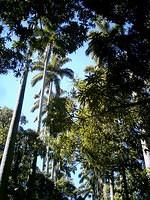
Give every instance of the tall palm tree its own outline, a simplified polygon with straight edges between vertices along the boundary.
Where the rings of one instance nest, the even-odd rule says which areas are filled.
[[[46,102],[49,103],[49,99],[53,92],[54,97],[55,96],[60,96],[62,90],[60,86],[60,80],[64,77],[69,77],[67,78],[72,79],[74,78],[74,74],[72,70],[68,68],[62,68],[64,64],[65,64],[70,61],[72,61],[68,58],[64,57],[63,58],[57,55],[53,55],[51,59],[51,63],[47,66],[44,89],[45,88],[46,89],[47,97],[46,99],[46,95],[43,99],[44,101],[43,107],[46,109]],[[32,86],[35,86],[38,82],[42,80],[43,74],[43,61],[40,61],[35,64],[32,69],[33,71],[37,71],[40,72],[33,77],[31,82]],[[38,108],[39,104],[39,97],[41,92],[38,93],[40,94],[35,95],[35,99],[37,99],[32,109],[33,112]],[[54,95],[54,91],[52,91],[53,85],[55,86],[55,93]],[[43,108],[42,110],[44,110]]]
[[[47,66],[50,60],[51,52],[51,43],[47,45],[45,51],[44,69],[43,71],[42,84],[40,96],[39,101],[39,107],[37,119],[37,132],[39,135],[41,127],[42,111],[43,98],[44,94],[45,86],[45,82]],[[35,150],[33,154],[32,167],[31,172],[29,176],[28,183],[29,187],[28,192],[28,196],[32,191],[33,185],[35,178],[36,172],[37,156],[38,156],[37,154],[37,150]]]
[[[61,93],[62,90],[60,86],[60,80],[65,76],[71,79],[75,78],[74,77],[74,74],[72,70],[68,68],[62,68],[64,64],[65,64],[70,61],[70,59],[66,57],[62,57],[58,55],[54,54],[53,55],[50,63],[47,67],[45,82],[45,84],[44,86],[47,91],[48,94],[47,99],[45,95],[44,100],[44,101],[42,105],[42,112],[43,114],[47,112],[47,105],[49,105],[50,99],[53,92],[52,89],[54,84],[55,88],[55,96],[59,97]],[[37,62],[33,68],[34,71],[39,71],[39,73],[34,76],[31,83],[32,85],[33,86],[37,84],[41,79],[42,81],[43,73],[43,61],[39,61],[41,62]],[[46,170],[48,174],[49,168],[49,147],[47,147],[46,164]],[[35,103],[32,109],[33,112],[39,105],[39,98]],[[47,135],[46,134],[46,127],[45,127],[43,136]],[[43,169],[44,171],[45,159],[44,157],[43,164]],[[39,95],[35,96],[38,97],[38,96]]]
[[[39,135],[41,127],[42,111],[43,100],[44,94],[46,77],[47,67],[50,62],[52,49],[54,49],[54,43],[57,49],[56,40],[57,42],[55,31],[52,25],[47,20],[43,19],[41,28],[37,28],[35,31],[36,44],[35,48],[38,49],[40,55],[42,55],[44,51],[44,59],[42,65],[43,63],[43,70],[42,83],[40,95],[39,102],[39,106],[37,120],[37,132]],[[37,156],[37,151],[35,150],[33,157],[31,175],[30,173],[28,182],[31,189],[32,191],[32,187],[35,177],[36,170]],[[34,50],[34,41],[32,45],[32,46]],[[39,44],[39,46],[36,45]],[[29,191],[28,191],[29,193],[31,192]]]
[[[43,114],[46,113],[46,108],[49,103],[50,97],[53,93],[53,95],[59,97],[62,91],[63,91],[60,86],[60,82],[63,77],[69,77],[67,78],[72,79],[74,78],[74,74],[72,70],[68,68],[62,68],[64,64],[65,64],[70,61],[71,61],[69,58],[65,57],[61,57],[57,55],[53,55],[51,59],[51,62],[47,67],[45,80],[44,89],[46,89],[47,96],[43,96],[43,101],[42,110]],[[40,61],[35,64],[32,69],[33,71],[37,71],[40,72],[33,77],[31,82],[32,86],[35,86],[38,82],[42,80],[43,76],[43,61]],[[31,111],[34,112],[39,106],[39,99],[41,91],[39,94],[35,95],[35,99],[37,99],[34,104]],[[51,89],[55,89],[55,92]],[[54,84],[55,88],[53,88],[53,86]]]
[[[32,42],[32,46],[34,50],[34,43],[36,44],[35,47],[39,51],[39,55],[43,55],[43,51],[45,53],[43,57],[42,66],[43,70],[42,79],[41,94],[40,92],[39,104],[37,128],[37,131],[39,134],[41,126],[41,122],[42,114],[41,116],[42,110],[43,99],[45,87],[46,81],[47,72],[47,68],[50,62],[51,58],[51,54],[54,50],[55,53],[55,51],[63,54],[59,40],[56,33],[55,28],[47,19],[43,18],[41,22],[41,28],[37,27],[35,31],[35,38]],[[40,45],[37,45],[38,44]]]

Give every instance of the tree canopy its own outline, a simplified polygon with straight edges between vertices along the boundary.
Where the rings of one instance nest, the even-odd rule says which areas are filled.
[[[149,121],[150,101],[150,94],[149,37],[149,2],[145,0],[137,0],[133,1],[125,0],[120,1],[108,0],[54,0],[26,0],[1,0],[0,5],[0,74],[6,74],[12,69],[18,77],[20,71],[24,71],[23,78],[29,69],[41,71],[32,80],[33,85],[39,80],[43,80],[43,84],[37,97],[39,98],[34,107],[39,110],[38,123],[36,132],[30,129],[26,131],[22,126],[11,135],[15,135],[12,151],[13,156],[8,154],[8,160],[12,160],[9,178],[8,186],[4,192],[8,199],[74,199],[79,200],[89,198],[96,200],[148,200],[150,196],[150,141],[149,137],[150,131]],[[94,65],[85,67],[85,76],[83,80],[74,80],[73,72],[70,68],[61,68],[68,60],[68,55],[74,52],[84,44],[86,41],[88,46],[85,53],[95,61]],[[5,155],[4,146],[13,111],[6,107],[0,109],[0,156]],[[74,81],[74,88],[71,93],[61,93],[60,79],[65,75]],[[71,178],[76,171],[79,173],[80,184],[79,189],[75,187]],[[21,97],[17,108],[21,111],[23,100]],[[42,170],[36,163],[37,159],[41,158]],[[38,54],[38,59],[35,63],[31,60]],[[56,87],[56,94],[53,93],[53,82]],[[20,117],[25,123],[27,118],[21,118],[19,113],[17,123]],[[41,118],[44,110],[46,119]],[[24,92],[26,86],[24,83]],[[39,127],[42,122],[42,128]],[[80,60],[78,66],[80,67]]]

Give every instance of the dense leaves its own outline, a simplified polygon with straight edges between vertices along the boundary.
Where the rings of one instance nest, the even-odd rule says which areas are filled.
[[[55,31],[59,45],[63,46],[64,51],[71,53],[81,46],[86,39],[86,35],[88,28],[90,24],[89,22],[92,15],[88,10],[88,8],[86,8],[82,5],[82,1],[77,2],[73,0],[57,1],[48,1],[50,0],[42,1],[18,1],[14,0],[12,1],[9,0],[5,1],[0,1],[0,18],[1,22],[0,31],[1,35],[0,37],[1,57],[0,64],[2,73],[4,68],[6,72],[9,68],[15,70],[17,65],[19,65],[19,62],[24,62],[20,58],[17,53],[14,49],[10,50],[5,43],[6,41],[15,39],[18,43],[19,40],[19,45],[24,52],[28,47],[28,42],[31,43],[36,42],[36,45],[39,46],[37,38],[37,29],[44,33],[43,29],[44,23],[43,25],[43,20],[47,25],[51,26],[51,30]],[[7,30],[6,37],[4,36],[3,29]],[[52,31],[49,30],[48,34],[51,34]],[[5,68],[3,67],[5,63]],[[73,39],[76,37],[76,40]],[[10,45],[12,46],[12,42]]]
[[[72,122],[71,113],[69,110],[69,106],[71,109],[71,105],[68,105],[72,103],[68,101],[70,100],[66,98],[59,98],[55,97],[57,98],[52,98],[52,100],[50,100],[48,107],[48,114],[46,122],[47,124],[50,128],[50,133],[56,135],[57,135],[57,133],[63,132],[71,127]]]
[[[8,69],[13,69],[16,73],[18,68],[24,68],[24,61],[22,55],[27,58],[26,52],[29,47],[32,52],[38,52],[40,56],[33,69],[37,69],[41,72],[33,78],[33,85],[42,78],[45,58],[48,54],[42,55],[49,46],[54,55],[47,63],[46,76],[44,88],[49,90],[48,99],[44,97],[43,109],[47,114],[43,124],[45,128],[41,131],[42,137],[38,136],[34,131],[21,129],[18,133],[15,147],[9,186],[9,195],[15,199],[56,199],[84,199],[88,197],[98,200],[102,199],[129,200],[148,200],[150,196],[149,192],[150,184],[150,175],[149,171],[150,165],[150,142],[149,137],[150,129],[149,124],[150,116],[149,83],[150,79],[149,54],[149,2],[145,0],[128,1],[92,0],[37,1],[32,0],[26,1],[9,0],[0,2],[0,17],[1,21],[0,30],[0,46],[1,50],[0,67],[0,73],[6,73]],[[95,60],[95,66],[87,66],[85,79],[75,83],[75,95],[74,103],[69,97],[62,97],[58,81],[65,75],[72,79],[73,71],[67,68],[60,68],[65,62],[66,54],[74,52],[78,48],[88,39],[86,54]],[[0,122],[1,144],[2,151],[12,112],[5,108],[1,110]],[[32,183],[30,182],[31,170],[37,170],[33,168],[33,161],[37,156],[47,160],[47,172],[37,172]],[[80,186],[77,191],[73,184],[70,175],[77,170],[82,172],[79,174]],[[96,28],[87,35],[87,31],[92,21]],[[15,42],[10,41],[12,47],[8,48],[8,41],[12,40],[11,33],[17,38]],[[56,84],[56,96],[52,91],[52,82]],[[78,163],[81,168],[75,168]],[[34,108],[38,107],[38,100]],[[4,35],[4,26],[7,31]]]

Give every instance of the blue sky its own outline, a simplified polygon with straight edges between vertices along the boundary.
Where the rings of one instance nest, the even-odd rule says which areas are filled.
[[[15,78],[11,72],[10,74],[6,75],[0,75],[0,105],[1,107],[6,106],[12,109],[14,109],[16,100],[17,100],[18,90],[20,86],[20,78]],[[34,95],[38,92],[40,87],[41,87],[41,83],[40,83],[34,88],[31,87],[31,78],[33,77],[33,73],[30,72],[28,78],[24,101],[22,112],[27,118],[28,122],[28,123],[25,128],[31,128],[35,130],[36,130],[36,123],[33,123],[36,113],[31,113],[30,111],[34,101]],[[73,61],[68,63],[64,66],[70,68],[74,71],[75,75],[75,78],[84,78],[84,70],[85,66],[92,64],[93,64],[93,62],[90,58],[85,55],[85,51],[87,47],[87,46],[86,42],[83,47],[79,49],[74,53],[68,56],[72,59],[72,60]],[[66,78],[65,77],[61,84],[61,88],[68,90],[72,87],[72,81]]]

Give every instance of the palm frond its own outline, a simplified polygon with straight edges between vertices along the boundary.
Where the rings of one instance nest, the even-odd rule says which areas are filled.
[[[38,94],[35,94],[34,99],[38,99],[40,97],[41,91],[41,89]]]
[[[58,64],[58,56],[55,54],[53,54],[51,58],[51,65],[53,69],[54,67],[55,66]]]
[[[35,112],[35,109],[36,111],[39,107],[39,101],[38,99],[35,103],[34,101],[34,104],[31,109],[31,112]]]
[[[52,59],[51,57],[51,62],[52,68],[53,68],[57,69],[60,68],[65,64],[71,61],[71,59],[67,57],[63,57],[57,54],[53,54]]]
[[[96,26],[98,27],[99,31],[100,32],[104,34],[105,34],[109,33],[110,29],[110,23],[106,20],[100,18],[96,18],[98,19],[95,21]]]
[[[61,66],[65,65],[67,63],[73,61],[69,58],[67,57],[63,57],[65,58],[60,59],[59,64]]]
[[[100,40],[101,40],[101,36],[100,33],[96,32],[94,32],[90,34],[89,37],[89,41],[90,39],[89,45],[85,53],[87,54],[85,55],[90,55],[91,53],[92,57],[93,59],[94,57],[97,58],[97,56],[99,53],[99,51],[101,47],[99,44]]]
[[[53,70],[53,66],[52,62],[48,64],[47,67],[47,71],[49,71]]]
[[[73,70],[72,70],[68,68],[61,68],[63,69],[58,69],[57,72],[62,79],[64,76],[65,76],[70,79],[73,79],[74,78],[74,74]]]
[[[41,72],[37,74],[32,78],[31,83],[32,87],[36,85],[38,81],[39,83],[40,79],[41,81],[43,77],[43,73]]]
[[[31,108],[31,112],[33,112],[39,108],[39,101],[40,95],[37,95],[38,98],[34,103],[33,107]],[[48,99],[45,95],[43,98],[43,101],[42,110],[45,110],[47,106],[47,103]]]
[[[44,67],[44,62],[40,61],[39,62],[35,62],[32,67],[32,71],[43,71]]]
[[[43,110],[41,114],[42,116],[46,114],[47,110],[45,110],[47,109]],[[38,117],[36,116],[34,121],[35,123],[38,119]],[[45,119],[41,120],[44,121],[44,120]]]

